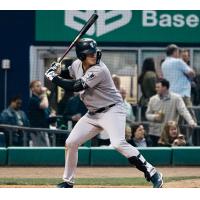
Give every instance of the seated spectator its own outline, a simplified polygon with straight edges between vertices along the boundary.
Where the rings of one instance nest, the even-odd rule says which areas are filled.
[[[30,88],[32,92],[32,96],[29,101],[29,108],[28,106],[29,114],[30,125],[31,127],[42,128],[49,128],[49,115],[50,115],[48,98],[47,97],[46,93],[47,89],[44,87],[42,87],[42,85],[40,81],[39,80],[35,80],[30,83]],[[31,146],[50,146],[50,143],[48,133],[44,132],[39,132],[41,133],[31,133]]]
[[[186,145],[186,141],[184,135],[181,134],[178,125],[175,121],[169,121],[169,122],[165,124],[164,129],[159,140],[158,141],[158,145],[161,146],[170,146],[168,147],[175,146],[184,146]]]
[[[22,104],[22,99],[18,96],[14,96],[16,97],[11,98],[10,103],[8,107],[9,108],[4,109],[1,114],[1,123],[6,124],[20,126],[29,126],[29,121],[25,113],[25,112],[20,109]],[[17,132],[13,132],[12,139],[13,137],[13,145],[15,146],[19,146],[23,145],[23,136],[21,132],[19,131]],[[6,133],[6,142],[8,145],[8,138]]]
[[[132,145],[132,146],[139,147],[145,147],[152,146],[152,142],[149,136],[145,134],[145,131],[143,125],[139,124],[135,124],[137,125],[132,126],[132,136],[130,140],[128,140],[126,141]]]

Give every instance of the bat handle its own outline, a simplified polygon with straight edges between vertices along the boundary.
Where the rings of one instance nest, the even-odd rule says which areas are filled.
[[[59,60],[58,62],[61,63],[62,62],[64,58],[73,47],[76,43],[78,40],[79,42],[80,36],[78,35],[68,48],[63,55]]]

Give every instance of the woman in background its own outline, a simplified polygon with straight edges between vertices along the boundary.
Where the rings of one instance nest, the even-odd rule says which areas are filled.
[[[151,97],[156,94],[155,86],[157,77],[155,67],[155,63],[153,58],[146,58],[143,63],[142,69],[142,73],[140,75],[138,79],[138,84],[139,84],[141,89],[142,95],[139,101],[139,105],[141,106],[141,119],[142,121],[146,121],[146,119],[145,114],[150,97]]]
[[[145,130],[143,125],[141,124],[136,124],[132,126],[132,135],[131,139],[130,139],[126,141],[132,145],[132,146],[139,147],[147,147],[152,146],[152,142],[149,136],[145,134]]]
[[[169,121],[169,122],[165,124],[163,131],[159,140],[158,141],[158,146],[169,146],[167,147],[176,146],[184,146],[186,145],[186,141],[184,135],[181,134],[178,125],[175,121]]]

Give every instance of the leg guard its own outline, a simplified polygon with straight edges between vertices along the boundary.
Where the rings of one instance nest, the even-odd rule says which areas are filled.
[[[137,169],[143,172],[145,177],[148,182],[152,179],[151,178],[155,172],[154,173],[155,169],[155,168],[150,165],[143,157],[141,154],[138,154],[138,156],[133,156],[129,158],[128,159],[130,163],[130,164],[135,165]]]

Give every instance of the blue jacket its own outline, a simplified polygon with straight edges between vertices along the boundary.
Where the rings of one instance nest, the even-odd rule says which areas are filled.
[[[9,108],[3,110],[0,116],[0,123],[14,125],[21,125],[19,124],[18,124],[18,120],[15,110],[10,107],[7,107]],[[29,126],[29,121],[24,111],[20,110],[18,112],[20,116],[23,123],[23,126]]]

